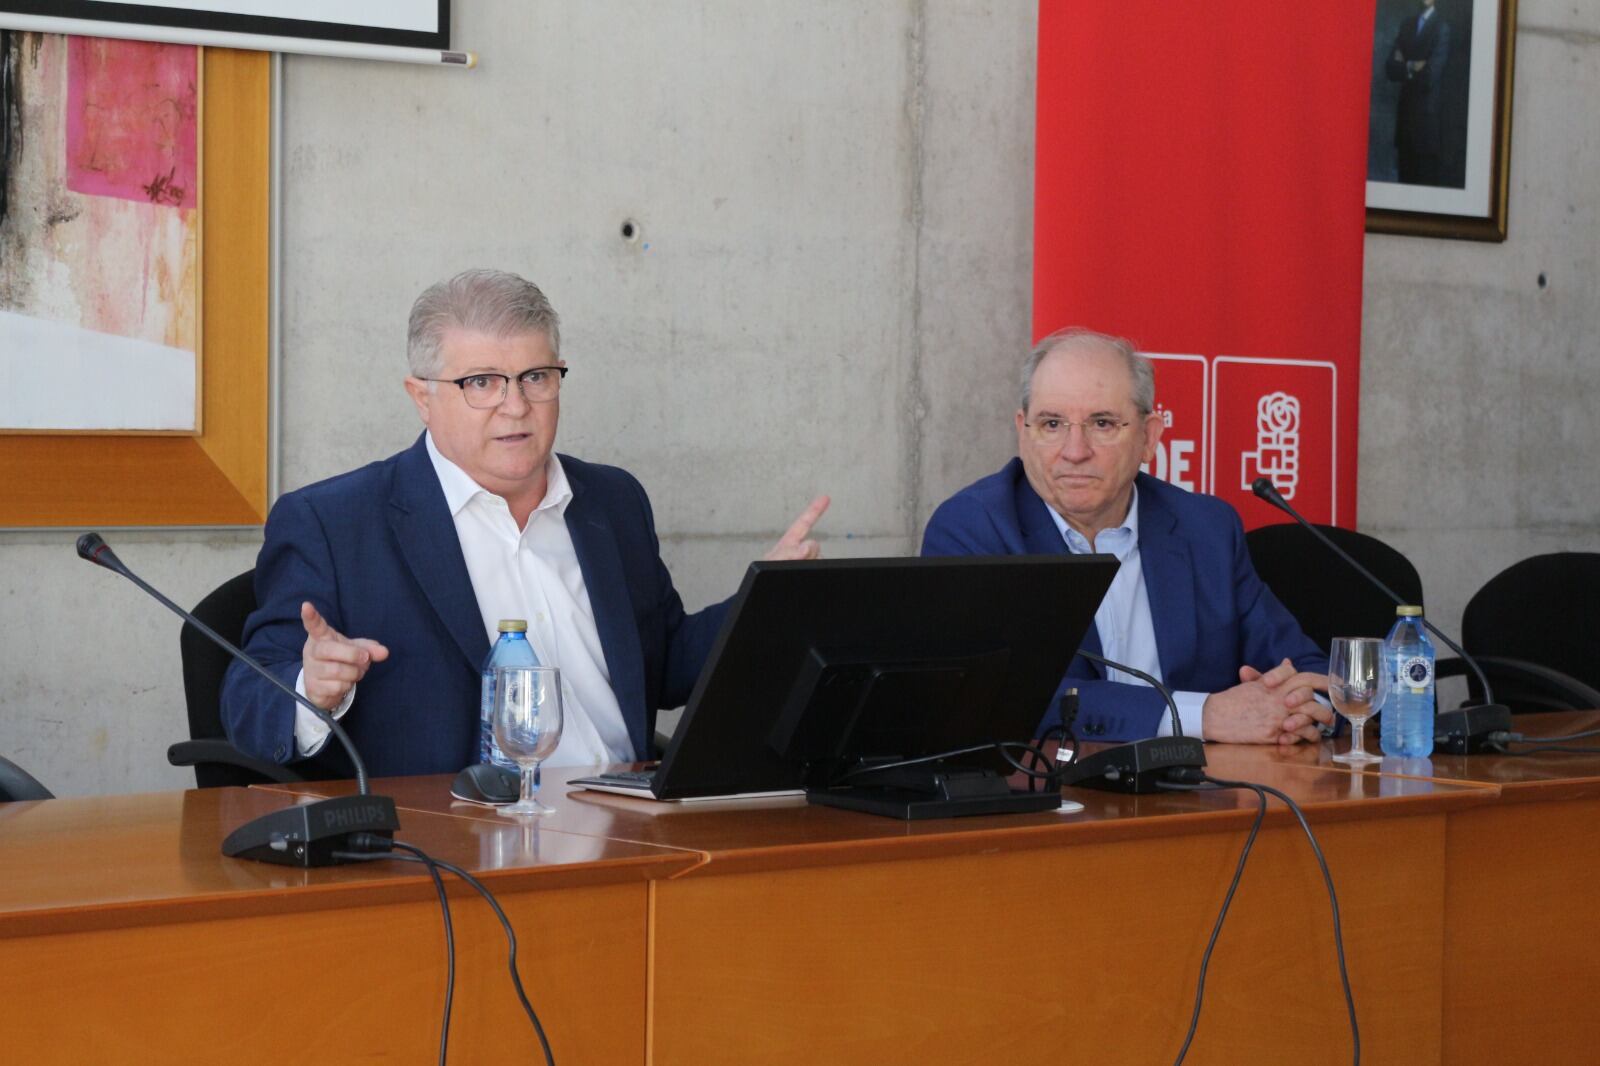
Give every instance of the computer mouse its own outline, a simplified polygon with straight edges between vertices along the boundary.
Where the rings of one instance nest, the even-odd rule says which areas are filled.
[[[517,772],[489,763],[480,763],[467,766],[454,779],[451,786],[451,796],[461,800],[491,805],[508,804],[516,801],[520,795],[520,778]]]

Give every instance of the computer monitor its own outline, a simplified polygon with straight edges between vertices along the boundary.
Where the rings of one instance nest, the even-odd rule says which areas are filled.
[[[914,818],[997,811],[1029,801],[985,802],[976,792],[999,798],[992,779],[1010,772],[996,751],[954,759],[892,785],[888,776],[859,772],[867,763],[907,760],[999,741],[1030,741],[1119,564],[1111,555],[855,559],[754,563],[749,568],[675,734],[651,781],[650,791],[659,800],[804,788],[812,801],[871,810]],[[1056,802],[1054,793],[1030,801],[1035,810]]]

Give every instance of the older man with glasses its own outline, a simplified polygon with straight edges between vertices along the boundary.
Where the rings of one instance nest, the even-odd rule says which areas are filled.
[[[1257,576],[1250,561],[1239,516],[1225,501],[1183,491],[1139,471],[1154,456],[1164,425],[1154,409],[1154,371],[1126,340],[1082,329],[1054,333],[1036,345],[1023,366],[1021,405],[1015,416],[1019,456],[1000,471],[962,490],[936,510],[924,532],[924,556],[1107,552],[1122,563],[1084,641],[1084,649],[1151,674],[1173,689],[1184,732],[1214,741],[1290,744],[1317,738],[1332,713],[1315,699],[1313,689],[1326,686],[1327,660]],[[1155,690],[1122,671],[1102,669],[1078,656],[1061,684],[1080,691],[1079,739],[1125,740],[1172,733],[1171,712]],[[1059,725],[1059,699],[1052,699],[1039,730]]]
[[[425,428],[415,445],[395,456],[281,497],[269,516],[254,578],[259,606],[246,623],[243,646],[314,703],[340,717],[374,776],[456,771],[477,759],[480,669],[503,618],[525,619],[539,661],[562,668],[566,729],[548,765],[623,762],[650,757],[656,711],[686,702],[726,611],[722,603],[688,615],[660,558],[650,505],[642,486],[625,471],[554,453],[561,388],[569,369],[561,358],[558,316],[537,286],[513,274],[476,269],[434,285],[418,298],[409,317],[407,390]],[[331,772],[349,771],[341,751],[324,751],[328,728],[237,662],[224,679],[223,716],[231,740],[245,752],[277,762],[319,756]],[[829,502],[818,496],[766,557],[809,558],[819,553],[808,533]]]

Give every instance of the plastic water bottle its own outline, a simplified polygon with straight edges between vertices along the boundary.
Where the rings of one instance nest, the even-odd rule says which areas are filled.
[[[535,651],[526,637],[527,623],[521,619],[503,619],[498,622],[499,637],[482,665],[479,762],[491,762],[516,771],[516,764],[501,753],[493,733],[493,718],[495,706],[495,669],[502,667],[533,667],[541,665]]]
[[[1381,717],[1381,748],[1385,755],[1412,758],[1426,757],[1432,753],[1435,706],[1435,651],[1423,625],[1421,608],[1416,606],[1397,607],[1397,620],[1384,642],[1384,658],[1389,685]]]

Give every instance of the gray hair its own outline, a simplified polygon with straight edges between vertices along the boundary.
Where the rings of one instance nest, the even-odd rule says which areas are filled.
[[[1022,367],[1021,380],[1021,410],[1029,411],[1032,379],[1040,363],[1053,352],[1067,348],[1098,348],[1114,352],[1124,360],[1131,379],[1133,401],[1140,415],[1149,415],[1154,409],[1154,370],[1150,360],[1137,352],[1133,344],[1127,339],[1079,327],[1069,327],[1052,333],[1040,340],[1030,352]]]
[[[441,345],[446,332],[456,327],[502,338],[542,332],[549,341],[553,354],[559,359],[559,317],[539,287],[515,274],[489,269],[467,270],[429,287],[416,300],[409,316],[407,350],[410,373],[416,378],[436,377],[442,370]]]

